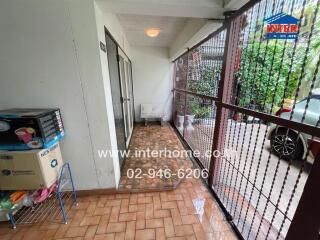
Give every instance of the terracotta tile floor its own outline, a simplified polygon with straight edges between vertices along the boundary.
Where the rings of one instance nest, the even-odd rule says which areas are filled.
[[[68,225],[53,223],[48,223],[40,225],[28,226],[18,226],[17,230],[12,230],[6,225],[0,225],[0,239],[5,240],[9,239],[14,240],[67,239],[82,239],[86,240],[111,239],[204,239],[212,240],[219,239],[237,239],[225,218],[218,204],[214,201],[201,181],[196,179],[185,179],[178,188],[172,191],[141,193],[123,193],[108,195],[81,197],[79,199],[79,206],[72,208],[69,213],[69,218]]]
[[[151,239],[195,239],[222,240],[237,239],[230,226],[226,220],[220,208],[203,184],[201,180],[192,178],[185,178],[174,190],[158,192],[150,192],[136,193],[136,192],[94,196],[80,197],[78,206],[72,207],[69,213],[68,225],[57,223],[45,223],[41,225],[25,226],[20,226],[15,230],[10,229],[8,224],[0,224],[0,239],[5,240],[9,239],[11,240],[74,239],[81,240],[124,239],[134,239],[138,240]],[[174,142],[176,147],[183,147],[177,143],[177,138],[169,127],[161,128],[151,126],[148,130],[141,134],[136,128],[134,138],[141,136],[146,136],[154,131],[159,136],[152,141],[159,142],[164,141],[159,131],[166,130],[171,137],[165,140]],[[133,139],[132,143],[143,146],[143,142],[150,142],[147,137],[140,139]],[[183,161],[190,161],[186,159]]]
[[[120,191],[122,190],[139,191],[137,192],[152,190],[168,190],[176,188],[180,182],[182,180],[176,176],[180,168],[185,170],[192,167],[192,162],[184,155],[178,157],[174,157],[174,151],[184,150],[183,146],[170,125],[166,123],[163,127],[158,124],[150,124],[146,126],[138,124],[135,127],[129,149],[130,153],[124,165],[120,182]],[[160,176],[150,177],[149,170],[154,169],[157,173],[160,169],[164,170],[169,169],[171,173],[171,177]],[[150,152],[149,157],[146,152],[138,157],[135,153],[142,150],[146,151],[147,149],[154,150],[167,150],[167,154],[158,152],[158,157],[152,157]],[[141,170],[140,178],[128,178],[128,168],[133,170],[137,173]],[[172,153],[170,158],[169,151]]]

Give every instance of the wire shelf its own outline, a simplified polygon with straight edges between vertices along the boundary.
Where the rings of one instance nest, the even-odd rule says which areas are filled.
[[[73,205],[77,205],[77,199],[72,177],[70,166],[67,162],[63,166],[59,177],[57,190],[50,195],[44,202],[37,204],[31,207],[23,207],[10,213],[8,213],[8,217],[14,229],[19,225],[37,224],[41,224],[45,222],[61,222],[67,224],[67,215],[72,206]]]

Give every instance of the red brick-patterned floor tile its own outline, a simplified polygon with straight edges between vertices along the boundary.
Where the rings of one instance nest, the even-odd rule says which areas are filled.
[[[138,240],[152,240],[156,239],[156,237],[155,230],[153,229],[147,229],[143,230],[137,230],[136,232],[135,239]]]
[[[126,223],[124,222],[119,222],[117,223],[109,223],[106,230],[108,234],[109,233],[124,232],[126,227]]]
[[[180,169],[185,169],[190,168],[193,166],[186,156],[181,156],[175,157],[172,153],[171,157],[168,152],[176,150],[182,150],[183,147],[172,128],[168,123],[163,126],[153,124],[146,126],[139,124],[134,129],[130,146],[130,153],[125,162],[122,173],[120,183],[120,190],[126,191],[127,190],[133,191],[162,190],[170,190],[174,189],[178,186],[182,179],[178,178],[176,175]],[[162,175],[150,177],[150,171],[160,172],[158,171],[165,170],[172,172],[171,177],[160,176]],[[158,151],[157,155],[152,156],[152,153],[148,156],[147,152],[142,153],[137,157],[135,153],[138,151],[148,150],[146,149],[155,150],[163,150],[163,152]],[[131,178],[127,171],[134,170],[136,173],[141,171],[140,178]],[[149,203],[148,197],[140,200],[141,203]],[[166,148],[167,153],[164,152]]]
[[[100,220],[101,217],[99,216],[86,216],[88,217],[84,217],[80,223],[80,226],[84,226],[95,225],[99,224]]]
[[[159,228],[163,227],[164,223],[163,225],[163,219],[159,218],[161,219],[150,219],[146,220],[146,228]]]
[[[111,233],[113,234],[109,234],[97,235],[94,237],[94,240],[114,240],[115,238],[115,234]]]
[[[81,237],[85,235],[87,228],[87,226],[83,226],[81,227],[70,227],[67,232],[66,231],[65,237]]]

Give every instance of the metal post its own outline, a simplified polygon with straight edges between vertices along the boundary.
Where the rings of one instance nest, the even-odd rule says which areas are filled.
[[[61,192],[57,192],[57,196],[60,209],[61,213],[62,213],[64,224],[67,224],[67,217],[66,213],[62,199],[61,194]]]
[[[171,124],[172,122],[174,126],[175,124],[176,114],[175,97],[176,97],[175,92],[174,90],[170,91],[172,92],[172,107]],[[176,86],[176,82],[177,64],[176,62],[173,62],[174,67],[173,80],[173,90]]]
[[[67,163],[69,174],[72,187],[72,193],[73,191],[72,195],[73,193],[74,203],[77,207],[78,206],[77,197],[76,190],[74,184],[73,178],[70,165],[71,164]]]
[[[229,56],[228,50],[230,42],[230,23],[227,28],[227,33],[225,43],[224,57],[222,70],[221,74],[221,78],[219,83],[218,96],[218,100],[215,102],[216,106],[216,115],[214,133],[214,137],[212,145],[212,153],[209,168],[209,177],[208,181],[209,183],[209,187],[212,187],[214,184],[214,174],[215,170],[219,165],[219,159],[213,155],[214,151],[218,150],[218,151],[222,149],[224,147],[220,144],[224,142],[223,136],[224,134],[224,130],[222,127],[222,120],[225,113],[220,103],[222,102],[223,96],[226,93],[225,88],[226,85],[225,82],[227,74],[227,68],[228,54]]]
[[[8,216],[13,229],[16,229],[16,222],[14,217],[12,213],[8,213]]]
[[[319,183],[320,181],[320,155],[319,153],[314,162],[310,173],[305,185],[304,189],[294,216],[290,225],[286,238],[288,240],[298,240],[303,239],[314,240],[320,238],[319,232],[320,226],[320,203],[319,205],[320,199]]]
[[[226,128],[227,123],[222,120],[226,119],[229,113],[229,109],[223,108],[222,103],[225,103],[229,101],[233,86],[234,65],[236,57],[236,54],[234,54],[237,48],[237,45],[234,40],[238,40],[241,28],[240,23],[240,17],[233,22],[228,22],[226,28],[227,33],[226,34],[225,44],[224,57],[223,65],[221,75],[221,79],[219,83],[218,100],[215,102],[217,107],[214,133],[214,137],[212,147],[212,154],[209,169],[209,187],[213,187],[217,179],[214,173],[219,166],[220,157],[213,156],[213,154],[216,150],[223,154],[224,147]]]
[[[187,93],[184,93],[185,100],[184,113],[183,131],[182,134],[184,140],[185,138],[185,129],[186,121],[187,105],[187,95],[188,97]],[[189,56],[190,52],[188,47],[187,52],[187,63],[186,76],[186,80],[185,91],[189,90],[188,89],[188,84],[189,68]]]

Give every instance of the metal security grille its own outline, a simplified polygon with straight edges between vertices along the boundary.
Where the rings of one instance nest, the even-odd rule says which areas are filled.
[[[319,171],[320,133],[320,78],[319,74],[320,54],[320,4],[318,0],[266,0],[262,1],[252,1],[230,17],[220,29],[188,51],[175,61],[175,94],[174,103],[175,107],[174,118],[176,126],[190,148],[201,153],[199,158],[200,166],[209,170],[209,185],[214,191],[230,216],[232,222],[244,239],[298,239],[299,234],[307,239],[318,239],[319,217],[308,208],[308,201],[316,201],[320,196],[313,189],[318,186],[316,180]],[[292,34],[289,38],[273,39],[272,29],[286,22],[290,23],[288,27],[281,29],[282,33],[287,33],[291,24],[297,31],[297,38]],[[317,216],[308,220],[307,214]],[[307,226],[302,227],[304,221],[308,221]],[[212,149],[210,156],[206,153]]]
[[[209,169],[211,154],[210,156],[214,132],[214,127],[216,115],[216,106],[212,97],[218,96],[218,88],[221,77],[226,36],[226,30],[222,31],[209,38],[205,41],[200,43],[190,51],[175,62],[175,109],[174,113],[175,119],[175,125],[184,138],[184,139],[191,149],[198,152],[198,158],[200,165],[204,168]]]

